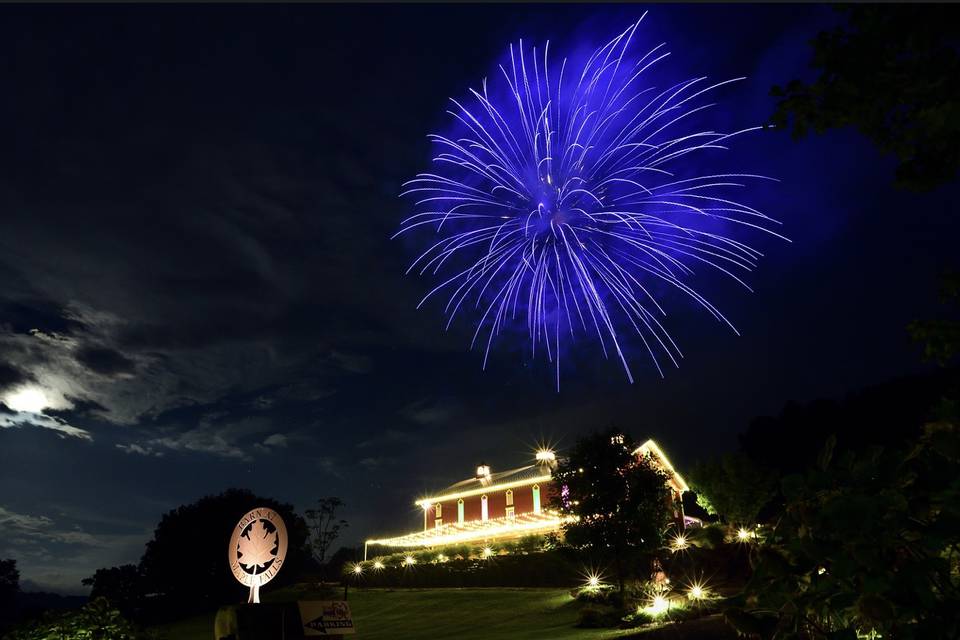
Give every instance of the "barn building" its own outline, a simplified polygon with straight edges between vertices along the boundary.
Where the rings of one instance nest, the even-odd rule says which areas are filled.
[[[452,544],[489,542],[558,531],[562,525],[561,517],[548,507],[556,489],[551,476],[557,464],[553,451],[540,450],[532,465],[495,473],[487,463],[481,463],[473,476],[415,502],[423,513],[423,529],[396,537],[366,540],[365,559],[373,546],[400,548],[432,547]],[[634,454],[648,456],[668,473],[675,511],[679,522],[690,521],[682,512],[682,493],[688,490],[687,484],[653,440],[649,440],[636,449]]]

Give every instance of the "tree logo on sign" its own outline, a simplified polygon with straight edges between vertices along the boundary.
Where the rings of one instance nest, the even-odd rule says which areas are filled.
[[[234,528],[228,549],[228,560],[232,574],[242,584],[250,588],[248,603],[259,603],[259,588],[274,578],[282,566],[286,555],[288,541],[286,527],[281,517],[272,509],[263,507],[251,510],[241,518]]]

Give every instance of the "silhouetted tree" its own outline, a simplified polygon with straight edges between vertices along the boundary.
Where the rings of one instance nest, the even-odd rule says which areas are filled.
[[[819,399],[806,404],[789,403],[779,415],[759,417],[752,420],[747,430],[739,436],[740,448],[751,460],[783,476],[801,471],[815,463],[818,453],[830,435],[836,435],[838,452],[857,449],[873,444],[895,445],[918,438],[924,423],[935,417],[933,409],[957,387],[957,370],[945,369],[934,373],[905,377],[850,393],[838,399]]]
[[[819,71],[819,77],[810,85],[795,79],[784,87],[774,87],[771,94],[780,98],[773,120],[778,126],[792,125],[794,136],[801,137],[811,130],[819,133],[836,128],[853,127],[872,141],[884,152],[894,154],[899,162],[896,172],[896,182],[907,189],[924,190],[955,179],[960,165],[960,31],[956,26],[960,21],[960,10],[950,4],[847,4],[837,8],[848,17],[844,24],[832,30],[819,33],[812,43],[814,51],[811,66]]]
[[[354,547],[340,547],[336,552],[331,555],[325,567],[325,575],[330,578],[339,578],[343,573],[345,565],[355,563],[363,559],[362,551]]]
[[[19,572],[16,566],[16,560],[12,559],[0,560],[0,630],[13,619],[14,609],[14,600],[19,590]]]
[[[244,596],[245,589],[236,582],[229,569],[227,549],[232,529],[243,514],[256,507],[268,507],[280,514],[286,525],[289,537],[287,557],[275,581],[278,585],[292,581],[310,558],[307,526],[291,505],[253,494],[250,490],[230,489],[221,494],[202,498],[196,502],[174,509],[163,516],[139,564],[139,569],[150,592],[156,593],[165,602],[182,611],[208,608],[238,600]]]
[[[562,514],[577,516],[577,521],[564,524],[565,541],[576,547],[588,547],[612,554],[620,592],[624,590],[625,568],[630,552],[652,551],[660,547],[672,514],[667,474],[647,458],[634,455],[637,446],[633,439],[615,429],[602,432],[596,432],[578,440],[559,464],[554,476],[554,483],[559,489],[552,502],[554,508]]]
[[[326,497],[318,499],[318,508],[306,510],[305,514],[309,525],[311,537],[311,543],[315,559],[320,563],[324,562],[326,555],[332,544],[339,536],[341,530],[349,525],[346,520],[336,518],[336,511],[345,505],[339,497]]]
[[[82,584],[91,587],[90,598],[104,597],[126,615],[135,615],[142,605],[145,587],[143,578],[137,565],[128,564],[116,567],[98,569],[93,576],[82,580]]]
[[[10,598],[19,591],[19,572],[16,566],[17,562],[15,559],[5,559],[0,561],[0,599]]]
[[[924,344],[924,356],[926,360],[935,362],[942,366],[947,366],[960,352],[960,319],[956,316],[960,308],[960,272],[946,272],[941,279],[941,299],[944,304],[949,306],[954,318],[946,317],[933,320],[917,321],[910,324],[908,328],[914,340]]]

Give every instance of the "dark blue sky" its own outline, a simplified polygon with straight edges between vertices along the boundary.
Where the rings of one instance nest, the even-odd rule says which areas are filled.
[[[0,557],[17,557],[27,585],[73,592],[98,567],[136,561],[161,513],[205,494],[240,485],[305,508],[318,496],[339,495],[347,502],[348,543],[416,526],[415,495],[467,476],[481,458],[497,469],[526,463],[537,439],[567,443],[587,429],[617,424],[639,438],[656,437],[680,467],[732,447],[752,416],[776,413],[788,401],[834,395],[923,369],[905,324],[936,313],[936,275],[954,256],[956,186],[921,195],[893,190],[893,164],[853,131],[841,131],[796,142],[782,131],[762,132],[736,146],[752,167],[783,182],[754,192],[750,203],[780,220],[793,244],[767,241],[751,295],[723,281],[704,285],[743,334],[739,338],[698,312],[679,313],[672,328],[687,358],[663,379],[641,361],[632,386],[613,363],[580,361],[555,392],[549,369],[502,350],[482,373],[480,354],[467,352],[468,326],[444,334],[438,309],[414,310],[426,283],[402,276],[409,254],[403,243],[388,239],[409,209],[397,196],[400,184],[427,165],[427,133],[444,126],[446,101],[491,74],[509,42],[519,37],[565,45],[600,44],[650,9],[638,33],[646,45],[666,41],[673,54],[666,67],[677,76],[749,77],[720,96],[717,127],[763,124],[774,110],[769,87],[808,75],[809,39],[836,18],[827,7],[735,5],[621,6],[203,6],[3,7],[0,11],[0,216],[0,400],[28,388],[45,394],[43,414],[0,412]]]

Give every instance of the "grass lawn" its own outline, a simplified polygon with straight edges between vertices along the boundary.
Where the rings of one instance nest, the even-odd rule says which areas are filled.
[[[564,589],[521,589],[491,588],[487,589],[434,589],[410,590],[350,589],[348,601],[354,617],[357,639],[421,640],[426,638],[466,640],[516,639],[587,640],[623,637],[637,631],[584,629],[574,628],[579,606]],[[187,619],[161,628],[162,637],[168,640],[212,640],[214,614]],[[321,599],[316,594],[279,591],[264,599],[275,602],[290,599]]]

